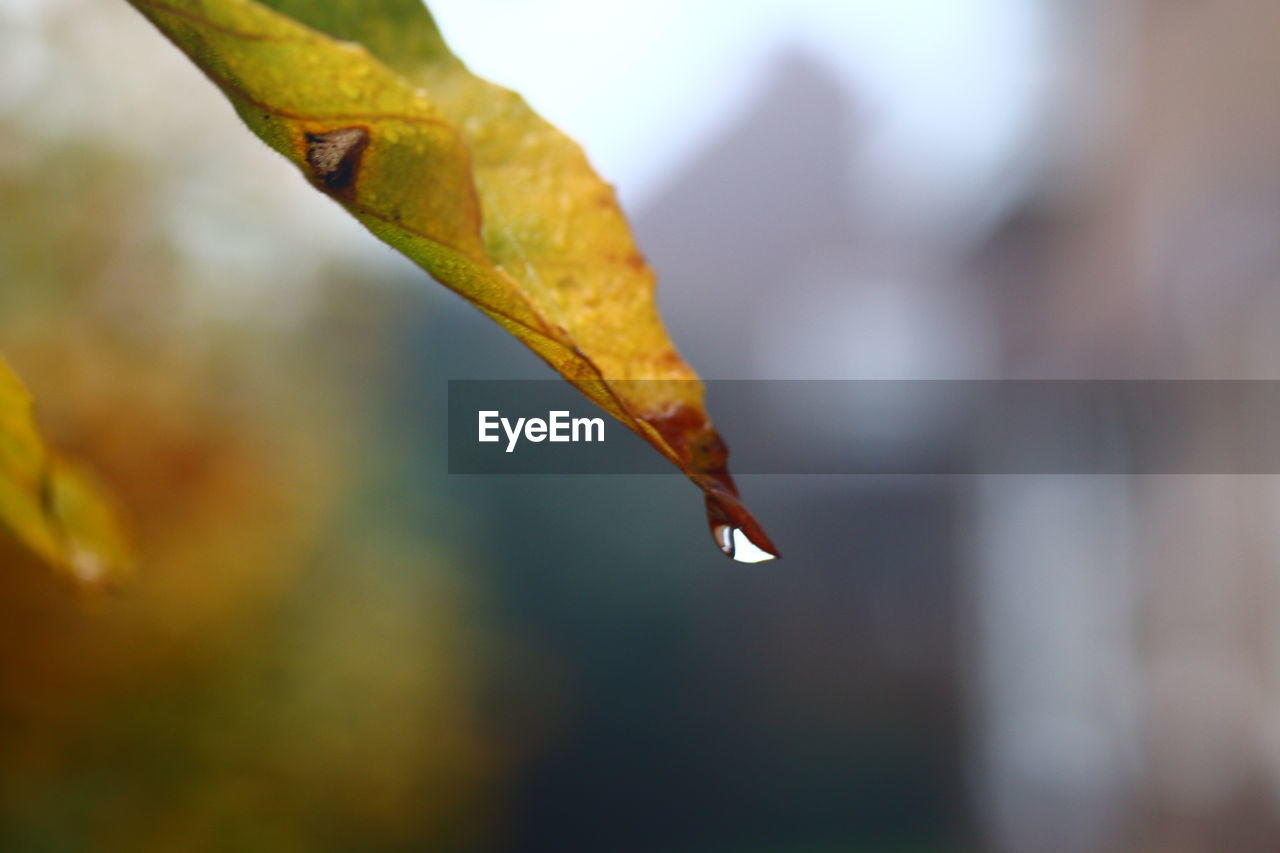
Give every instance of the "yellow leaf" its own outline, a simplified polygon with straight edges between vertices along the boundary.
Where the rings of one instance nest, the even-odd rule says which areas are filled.
[[[0,359],[0,522],[37,557],[63,574],[65,578],[86,589],[108,587],[126,578],[132,571],[131,551],[112,503],[87,473],[54,453],[40,436],[33,415],[33,401],[28,391],[6,362]]]
[[[590,398],[654,446],[702,489],[716,544],[732,556],[743,535],[767,556],[777,554],[764,531],[742,504],[726,467],[727,451],[705,412],[702,386],[669,341],[654,304],[654,275],[634,243],[612,188],[597,176],[577,145],[535,114],[518,95],[474,76],[448,51],[426,9],[416,0],[272,0],[271,6],[254,0],[130,0],[222,89],[246,124],[374,233],[496,320]]]

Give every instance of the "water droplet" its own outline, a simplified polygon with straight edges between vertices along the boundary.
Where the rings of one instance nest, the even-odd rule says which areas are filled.
[[[749,523],[742,528],[722,500],[708,495],[705,502],[708,524],[717,547],[727,556],[739,562],[754,563],[776,559],[779,555],[768,538],[749,515],[745,516]],[[736,491],[726,491],[724,496],[736,498]],[[754,526],[758,539],[748,532]]]
[[[763,549],[754,544],[741,529],[732,528],[732,550],[728,553],[734,560],[744,563],[757,563],[776,559],[777,555]]]
[[[766,550],[753,543],[743,530],[726,524],[713,524],[712,532],[717,545],[724,554],[739,562],[746,563],[756,563],[776,559],[777,555]]]
[[[732,557],[734,553],[734,547],[733,538],[734,528],[728,525],[721,524],[719,525],[713,525],[712,532],[718,546],[725,554]]]

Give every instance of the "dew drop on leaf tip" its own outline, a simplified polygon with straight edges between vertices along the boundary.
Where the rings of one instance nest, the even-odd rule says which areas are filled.
[[[776,555],[761,548],[751,541],[741,529],[725,524],[713,525],[713,535],[719,548],[722,552],[736,561],[744,563],[756,563],[776,559]]]

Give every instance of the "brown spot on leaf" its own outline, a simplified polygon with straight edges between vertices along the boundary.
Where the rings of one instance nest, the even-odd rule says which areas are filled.
[[[358,171],[363,153],[369,142],[369,132],[365,127],[353,126],[334,130],[321,134],[306,134],[307,148],[306,159],[315,180],[327,191],[335,193],[341,192],[352,185]]]

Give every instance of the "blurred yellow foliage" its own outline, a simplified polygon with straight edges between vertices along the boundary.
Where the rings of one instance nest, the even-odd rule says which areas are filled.
[[[487,741],[472,698],[486,649],[471,632],[479,620],[464,582],[468,567],[426,536],[379,520],[370,476],[389,462],[365,398],[384,381],[405,296],[371,289],[366,275],[331,259],[311,274],[304,307],[288,322],[266,321],[256,305],[239,307],[186,272],[209,261],[180,243],[183,224],[163,217],[175,167],[100,144],[96,146],[0,115],[0,162],[22,162],[23,168],[0,168],[0,189],[13,204],[0,207],[0,338],[12,363],[39,394],[41,425],[52,443],[92,469],[129,512],[139,575],[109,598],[68,596],[27,543],[0,536],[0,849],[191,850],[447,849],[452,840],[485,830],[480,813],[504,759]],[[284,278],[282,263],[269,262],[237,281],[249,292],[268,293]],[[25,411],[15,400],[4,417]]]
[[[132,570],[132,554],[116,510],[89,474],[58,455],[45,444],[36,426],[31,395],[8,364],[0,358],[0,521],[41,559],[81,587],[94,588],[118,583]]]

